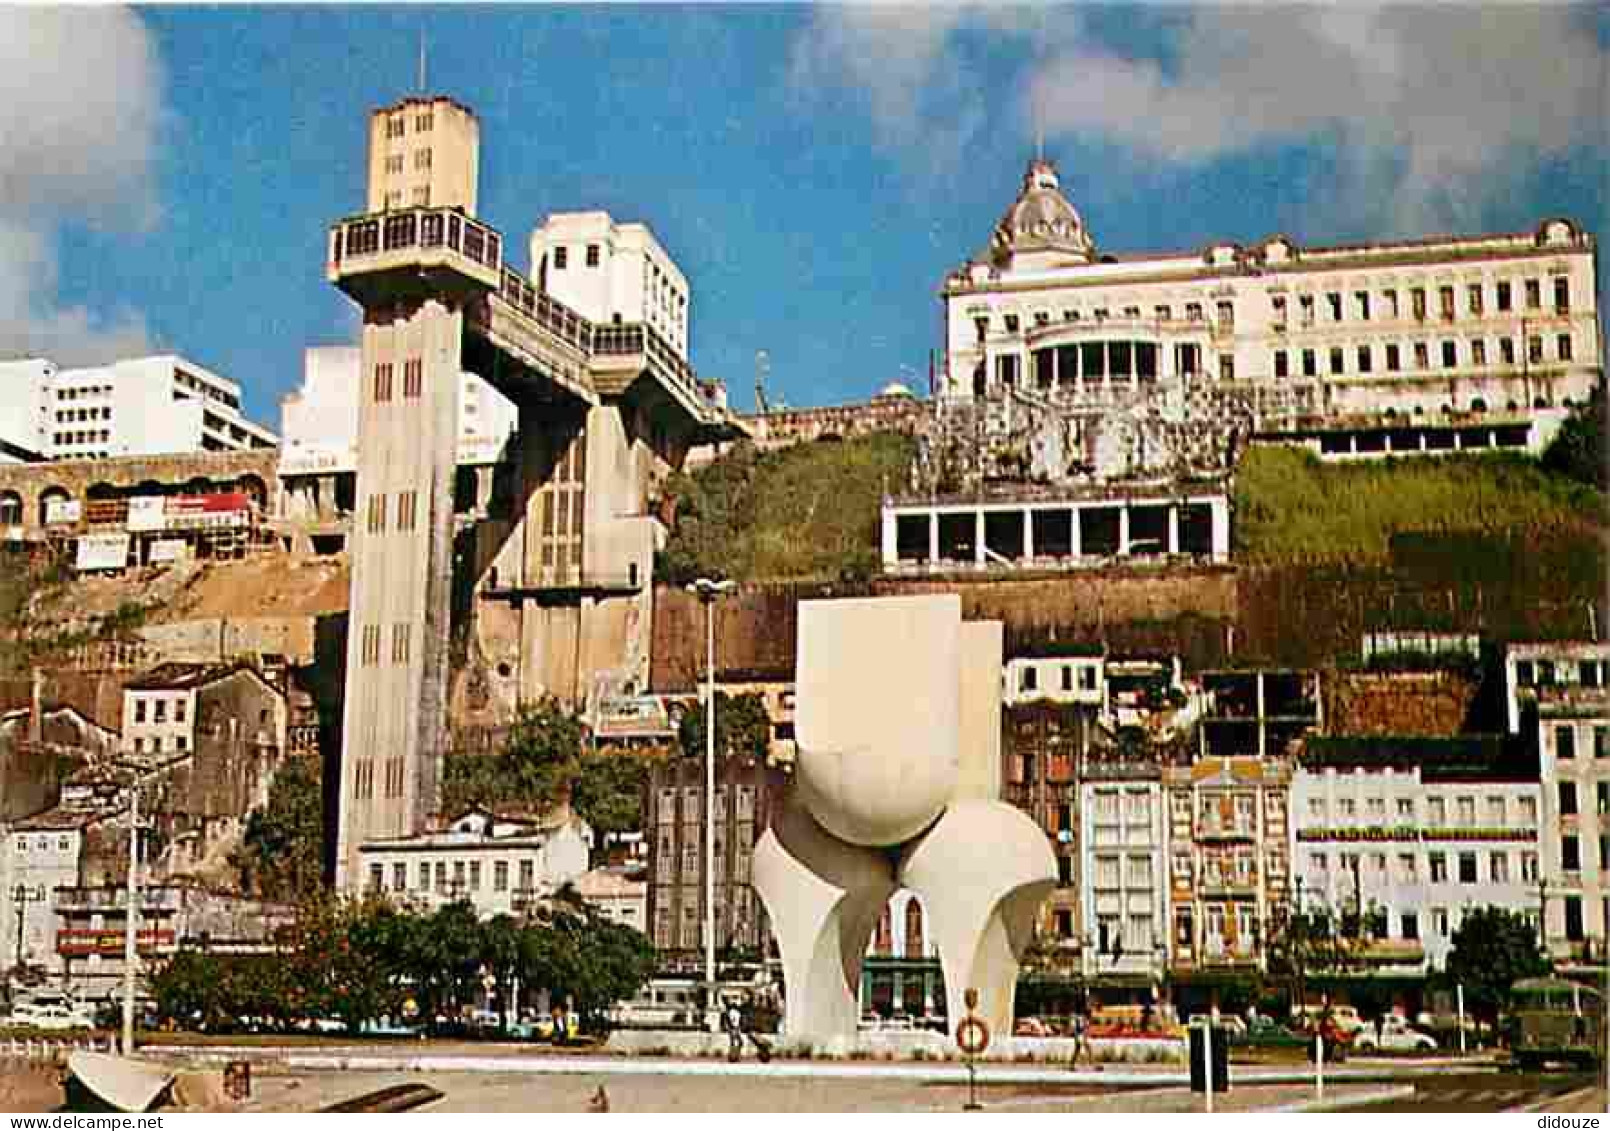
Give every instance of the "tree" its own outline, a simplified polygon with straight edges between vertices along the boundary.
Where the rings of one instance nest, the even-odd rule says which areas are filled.
[[[1343,931],[1338,917],[1326,908],[1305,907],[1301,913],[1288,906],[1278,911],[1266,948],[1269,974],[1285,983],[1293,1006],[1305,1003],[1311,981],[1329,987],[1338,978],[1356,968],[1365,941],[1356,934]]]
[[[719,762],[734,756],[764,760],[769,749],[771,738],[771,722],[762,696],[756,693],[746,693],[733,696],[717,690],[716,695],[716,754]],[[704,758],[706,750],[706,726],[704,705],[700,703],[685,713],[678,727],[678,740],[683,756],[693,758]]]
[[[1453,937],[1445,969],[1446,978],[1452,983],[1463,985],[1467,1004],[1477,1016],[1496,1022],[1499,1013],[1507,1007],[1511,988],[1516,981],[1549,973],[1551,966],[1541,947],[1536,928],[1523,913],[1490,906],[1467,911]]]
[[[537,702],[522,704],[501,750],[490,755],[453,755],[445,759],[442,790],[444,806],[459,812],[472,807],[517,804],[543,808],[559,803],[578,773],[585,730],[581,719],[551,696]]]
[[[652,758],[627,751],[590,751],[580,757],[570,799],[574,810],[593,828],[601,845],[608,835],[641,830],[643,821],[643,801]]]
[[[324,820],[321,767],[316,757],[299,755],[289,758],[274,775],[266,804],[249,812],[237,861],[241,869],[243,888],[264,898],[295,901],[314,895],[322,888],[323,870]]]
[[[547,987],[556,1001],[567,1003],[578,1012],[584,1026],[595,1030],[603,1025],[603,1012],[620,1000],[633,996],[653,974],[656,962],[652,945],[639,931],[603,918],[591,905],[565,901],[548,910],[522,939],[522,972],[531,984]]]
[[[1601,490],[1610,490],[1610,466],[1606,462],[1606,399],[1601,388],[1596,387],[1587,403],[1577,407],[1563,423],[1543,455],[1543,467]]]
[[[286,1010],[289,1017],[337,1018],[351,1031],[356,1031],[367,1021],[400,1015],[404,992],[406,916],[381,897],[371,896],[345,898],[320,895],[300,904],[293,934],[290,976],[286,979]]]

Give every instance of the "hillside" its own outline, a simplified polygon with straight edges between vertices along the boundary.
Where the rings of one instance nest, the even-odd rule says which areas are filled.
[[[744,444],[708,467],[669,479],[664,493],[674,506],[674,529],[656,574],[674,585],[701,575],[751,579],[834,579],[844,576],[871,576],[879,567],[878,538],[879,510],[884,489],[898,489],[906,480],[915,451],[914,441],[903,435],[880,434],[836,442],[817,442],[763,454]]]
[[[1239,560],[1262,561],[1347,557],[1357,559],[1380,559],[1390,554],[1394,537],[1412,532],[1495,531],[1521,527],[1554,529],[1564,538],[1579,534],[1596,543],[1606,521],[1606,497],[1590,487],[1544,470],[1536,460],[1509,454],[1482,454],[1327,465],[1299,449],[1261,446],[1248,450],[1235,473],[1234,551]]]

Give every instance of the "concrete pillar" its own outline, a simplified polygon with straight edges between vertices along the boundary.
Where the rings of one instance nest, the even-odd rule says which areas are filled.
[[[981,566],[986,563],[985,546],[985,512],[981,509],[975,511],[975,562]]]
[[[482,465],[474,468],[476,483],[474,506],[476,511],[483,513],[489,512],[492,496],[496,468],[492,465]]]
[[[1082,556],[1082,544],[1080,525],[1080,509],[1076,506],[1070,509],[1070,558],[1077,559]]]
[[[893,567],[898,561],[897,518],[892,508],[884,506],[881,513],[881,555],[885,569]]]
[[[1166,549],[1168,554],[1173,555],[1180,553],[1180,507],[1176,504],[1170,506],[1168,510],[1168,521]]]
[[[892,1011],[897,1012],[904,1011],[904,974],[897,966],[892,972],[892,990],[891,997]]]
[[[1211,534],[1212,556],[1215,561],[1227,561],[1229,557],[1229,547],[1230,537],[1228,503],[1224,498],[1214,498],[1210,504],[1212,536]]]
[[[1119,507],[1119,556],[1127,556],[1130,552],[1130,523],[1129,506],[1127,502]]]
[[[444,745],[453,543],[453,483],[457,450],[463,320],[462,311],[433,298],[413,308],[385,314],[367,311],[362,333],[359,406],[357,506],[350,539],[351,583],[338,834],[337,887],[348,889],[359,886],[357,847],[369,839],[406,836],[421,831],[438,804],[437,788]],[[385,508],[385,529],[371,533],[366,518],[372,498]]]
[[[1033,514],[1032,509],[1025,507],[1022,512],[1023,528],[1023,558],[1025,562],[1033,560],[1035,556]]]
[[[940,559],[939,534],[939,517],[937,511],[930,511],[928,515],[928,560],[930,564],[938,563]]]

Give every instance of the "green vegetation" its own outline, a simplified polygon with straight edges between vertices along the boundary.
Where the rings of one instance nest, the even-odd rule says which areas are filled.
[[[765,759],[769,748],[772,724],[761,695],[754,693],[732,695],[716,691],[716,752],[719,760],[735,757]],[[678,741],[682,754],[686,757],[704,758],[707,743],[704,705],[700,703],[686,713],[679,724]]]
[[[1235,551],[1246,558],[1270,560],[1324,557],[1385,558],[1395,534],[1411,531],[1495,530],[1517,526],[1564,527],[1604,523],[1606,498],[1596,490],[1547,471],[1538,461],[1517,455],[1491,454],[1326,465],[1313,455],[1293,448],[1258,446],[1247,451],[1235,475]]]
[[[1543,466],[1551,471],[1603,491],[1610,490],[1610,464],[1607,460],[1606,437],[1606,400],[1602,388],[1596,388],[1588,403],[1577,407],[1567,419],[1543,455]]]
[[[1467,910],[1454,934],[1445,969],[1446,980],[1451,984],[1463,984],[1467,1000],[1476,1016],[1493,1022],[1507,1008],[1511,988],[1518,980],[1548,974],[1552,966],[1540,947],[1537,929],[1523,913],[1492,906]]]
[[[323,806],[321,766],[315,757],[299,756],[288,759],[276,773],[265,805],[251,811],[247,819],[241,848],[235,861],[241,872],[243,889],[266,899],[296,900],[312,896],[321,889],[323,876]]]
[[[449,903],[426,915],[373,896],[360,899],[313,897],[300,905],[295,925],[279,953],[271,956],[222,956],[188,949],[177,954],[149,979],[160,1017],[182,1025],[220,1032],[240,1027],[246,1017],[270,1028],[285,1028],[302,1019],[336,1019],[352,1032],[373,1021],[414,1016],[434,1030],[437,1017],[450,1024],[484,999],[483,971],[494,979],[501,1007],[507,1010],[507,991],[516,977],[528,993],[547,988],[555,1002],[569,1002],[589,1029],[601,1028],[607,1007],[635,993],[653,973],[653,951],[641,933],[603,918],[593,908],[563,891],[553,905],[522,921],[503,914],[481,923],[468,902]]]
[[[601,840],[610,834],[640,829],[643,792],[648,776],[649,756],[614,750],[600,752],[587,748],[585,723],[552,697],[521,707],[502,749],[493,754],[450,754],[443,763],[442,805],[453,814],[475,807],[512,806],[535,810],[550,808],[568,797],[575,811],[591,825]]]
[[[679,585],[699,576],[728,577],[743,581],[788,578],[862,578],[878,570],[878,517],[883,492],[903,487],[916,449],[913,439],[899,434],[879,434],[837,442],[815,442],[763,455],[745,443],[716,462],[689,475],[674,475],[665,486],[665,496],[675,507],[674,533],[656,568],[656,576]]]

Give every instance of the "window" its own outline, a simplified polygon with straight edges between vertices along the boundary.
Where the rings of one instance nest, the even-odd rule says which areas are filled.
[[[1600,835],[1599,840],[1599,866],[1601,873],[1610,871],[1610,835]]]
[[[426,111],[419,113],[416,117],[416,132],[427,132],[431,131],[433,124],[433,115],[431,111]]]
[[[1388,371],[1395,372],[1401,370],[1400,346],[1394,342],[1385,346],[1385,366]]]
[[[1605,726],[1595,726],[1594,731],[1594,740],[1595,758],[1601,758],[1610,757],[1610,729]]]
[[[382,865],[378,863],[374,863],[369,866],[369,888],[373,891],[377,891],[382,890],[384,886],[383,869]]]
[[[1019,326],[1019,317],[1015,314],[1008,314],[1004,316],[1004,323],[1006,331],[1014,334],[1018,332]],[[1102,313],[1098,311],[1098,316]]]
[[[1581,870],[1580,844],[1580,838],[1575,835],[1563,835],[1561,839],[1561,868],[1567,872],[1577,872]]]
[[[1450,322],[1455,316],[1455,295],[1453,286],[1441,286],[1439,290],[1439,308],[1442,319]]]
[[[1541,306],[1541,296],[1540,279],[1527,279],[1524,284],[1525,288],[1526,306],[1531,309],[1535,309]]]
[[[1308,802],[1308,807],[1310,818],[1317,821],[1324,821],[1326,810],[1326,804],[1323,798],[1310,798]]]
[[[495,861],[493,867],[493,891],[502,893],[508,889],[509,873],[508,861]]]
[[[1416,369],[1425,369],[1429,367],[1429,352],[1428,343],[1424,342],[1415,342],[1413,348]]]
[[[1433,908],[1431,915],[1434,929],[1437,936],[1443,938],[1449,937],[1450,931],[1449,912],[1444,908]]]
[[[392,868],[393,874],[393,888],[398,891],[406,890],[407,886],[407,867],[406,863],[394,863]]]
[[[1342,297],[1340,293],[1330,292],[1325,295],[1330,321],[1337,322],[1342,321]]]
[[[1476,366],[1485,366],[1487,362],[1485,339],[1473,339],[1470,343],[1471,365]]]
[[[563,246],[554,247],[553,260],[553,265],[555,270],[562,270],[566,269],[568,260],[568,249]]]
[[[1512,284],[1507,281],[1499,281],[1496,287],[1496,305],[1499,312],[1512,310]]]
[[[1509,857],[1507,853],[1501,852],[1493,852],[1490,857],[1490,880],[1495,883],[1509,883]]]
[[[1572,338],[1569,333],[1558,334],[1556,341],[1557,359],[1561,361],[1571,361],[1573,356]]]
[[[1309,867],[1312,872],[1323,873],[1328,870],[1328,858],[1326,853],[1311,853],[1309,859]]]
[[[600,262],[600,246],[596,244],[590,244],[586,246],[585,261],[587,267],[598,267]]]
[[[1317,375],[1317,358],[1316,351],[1312,349],[1304,349],[1302,353],[1302,371],[1304,377],[1313,377]]]
[[[373,390],[373,400],[378,403],[391,401],[392,391],[393,367],[391,363],[380,363],[375,366]]]
[[[1037,689],[1037,669],[1032,666],[1025,666],[1020,673],[1020,691],[1029,691]],[[716,708],[719,714],[719,701]]]
[[[1599,816],[1610,815],[1610,782],[1599,781],[1596,786],[1596,811]]]
[[[415,358],[406,360],[403,364],[403,399],[418,399],[422,393],[422,359]]]
[[[1418,919],[1417,914],[1412,912],[1406,912],[1401,915],[1401,937],[1405,940],[1417,940],[1419,936]]]
[[[1370,296],[1367,291],[1359,291],[1354,294],[1357,311],[1357,315],[1360,320],[1368,321],[1371,317]]]
[[[1521,877],[1523,883],[1535,883],[1538,877],[1538,859],[1535,852],[1528,851],[1521,853]]]
[[[1283,350],[1278,350],[1274,352],[1274,375],[1278,378],[1286,378],[1289,374],[1289,364],[1287,351]]]
[[[1332,347],[1329,352],[1329,372],[1333,375],[1341,374],[1344,370],[1344,352],[1342,348],[1338,347]]]
[[[469,875],[468,886],[470,891],[479,891],[481,884],[481,876],[482,866],[480,861],[471,861],[469,864]]]
[[[388,117],[387,122],[386,135],[389,140],[394,140],[404,136],[405,128],[405,118],[399,114]]]
[[[1446,883],[1448,879],[1447,858],[1444,852],[1433,852],[1428,855],[1429,871],[1429,878],[1432,883]]]
[[[1561,725],[1556,728],[1556,757],[1561,760],[1569,760],[1575,758],[1575,728],[1570,725]]]
[[[1166,322],[1171,320],[1171,308],[1167,305],[1156,305],[1154,309],[1154,316],[1157,320]],[[1076,312],[1072,311],[1064,311],[1064,321],[1074,321]],[[1277,300],[1277,310],[1282,308],[1283,300]]]
[[[147,710],[147,703],[145,699],[141,698],[136,698],[134,702],[135,714],[135,723],[142,723],[146,722]]]
[[[1372,824],[1379,824],[1385,821],[1385,799],[1378,797],[1367,798],[1366,807],[1368,818]]]
[[[1558,782],[1558,792],[1559,808],[1561,816],[1570,816],[1577,815],[1578,809],[1576,783],[1568,781]]]
[[[1477,857],[1475,852],[1461,852],[1458,857],[1459,879],[1460,884],[1475,884],[1478,879]]]
[[[1408,822],[1412,822],[1414,818],[1414,802],[1412,798],[1399,798],[1396,802],[1396,809],[1399,820]]]
[[[1537,798],[1527,796],[1519,799],[1521,818],[1521,824],[1529,827],[1535,826],[1537,819]]]
[[[1221,355],[1219,359],[1220,379],[1227,382],[1235,380],[1234,356],[1229,355]]]
[[[1446,802],[1444,798],[1438,797],[1428,798],[1428,821],[1434,827],[1443,827],[1447,826]]]
[[[1457,350],[1455,341],[1443,341],[1441,345],[1441,359],[1443,368],[1451,368],[1457,365]]]
[[[398,623],[393,625],[392,653],[391,658],[393,663],[402,664],[408,663],[410,658],[411,626],[406,623]]]
[[[1476,811],[1476,802],[1474,797],[1462,796],[1457,799],[1458,822],[1462,826],[1469,827],[1475,825]]]
[[[1489,827],[1495,828],[1504,826],[1507,820],[1506,803],[1502,796],[1488,796],[1486,804],[1486,821]]]
[[[1515,344],[1513,339],[1509,337],[1504,337],[1499,340],[1501,363],[1507,366],[1515,365],[1516,357]]]
[[[1527,352],[1529,362],[1534,364],[1543,362],[1543,344],[1541,335],[1530,335],[1527,340]]]
[[[1360,373],[1370,373],[1372,369],[1372,351],[1370,346],[1364,345],[1358,347],[1356,352],[1357,362],[1357,368]]]
[[[416,170],[429,170],[432,165],[432,156],[430,148],[424,148],[416,151],[415,156],[414,166]]]
[[[1418,878],[1417,857],[1414,853],[1400,853],[1398,859],[1398,870],[1401,879],[1406,882],[1416,882]]]
[[[1483,312],[1483,288],[1481,284],[1477,283],[1467,286],[1468,308],[1470,314],[1480,316]]]
[[[1411,292],[1411,303],[1412,315],[1416,320],[1423,321],[1426,317],[1427,311],[1426,292],[1424,288],[1414,288]]]
[[[534,890],[534,861],[527,859],[519,862],[519,883],[521,891],[529,892]]]
[[[373,534],[384,532],[385,527],[386,511],[386,496],[382,494],[373,494],[368,497],[367,514],[367,532]]]
[[[159,698],[154,701],[154,713],[153,722],[160,724],[166,722],[167,710],[167,700],[163,698]]]

